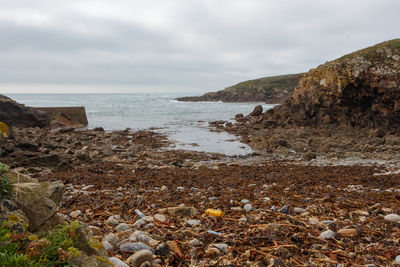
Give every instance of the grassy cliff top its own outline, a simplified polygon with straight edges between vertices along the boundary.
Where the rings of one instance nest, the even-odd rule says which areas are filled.
[[[383,49],[388,49],[395,52],[396,54],[400,54],[400,39],[395,39],[387,41],[359,50],[354,52],[343,56],[333,61],[338,61],[349,60],[356,57],[362,57],[367,60],[370,61],[376,62],[380,62],[384,61],[386,57],[382,53],[378,52]]]
[[[301,75],[302,74],[290,74],[286,75],[282,75],[278,76],[267,77],[241,82],[235,85],[225,88],[224,91],[235,91],[254,90],[258,90],[271,91],[275,89],[286,91],[292,91],[297,84]]]

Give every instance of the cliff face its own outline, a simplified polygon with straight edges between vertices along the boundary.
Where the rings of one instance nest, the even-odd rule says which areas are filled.
[[[293,124],[303,126],[322,127],[332,125],[344,125],[359,128],[377,128],[400,127],[400,39],[395,39],[358,51],[322,65],[310,71],[301,78],[291,98],[283,105],[275,108],[264,113],[263,124],[268,125],[283,126]]]
[[[211,101],[234,102],[264,102],[273,104],[282,103],[291,95],[300,78],[301,74],[292,74],[288,75],[284,75],[280,76],[268,77],[242,82],[230,87],[228,87],[220,91],[207,93],[202,96],[188,97],[177,98],[178,101],[191,101],[195,102],[202,101]]]
[[[6,124],[18,127],[43,127],[48,126],[49,122],[47,115],[41,112],[25,106],[14,101],[4,95],[0,95],[0,121],[5,122]]]

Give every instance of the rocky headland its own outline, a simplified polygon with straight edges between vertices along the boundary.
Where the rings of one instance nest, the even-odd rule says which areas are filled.
[[[210,92],[201,96],[185,97],[177,98],[178,101],[184,101],[195,102],[206,101],[239,102],[264,102],[270,104],[279,104],[284,102],[293,92],[302,74],[288,74],[290,75],[285,75],[269,77],[246,81],[237,84],[216,92]]]
[[[395,39],[353,53],[319,66],[303,75],[291,97],[283,104],[263,112],[261,107],[257,107],[253,113],[248,116],[236,115],[236,123],[223,122],[219,124],[218,128],[240,135],[244,141],[260,151],[276,152],[281,155],[298,158],[302,157],[314,159],[320,156],[336,159],[349,158],[379,158],[385,160],[396,159],[400,150],[400,141],[398,131],[399,124],[400,82],[400,39]]]

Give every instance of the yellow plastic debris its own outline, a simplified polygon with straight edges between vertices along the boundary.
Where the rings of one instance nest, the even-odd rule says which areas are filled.
[[[224,212],[220,210],[212,209],[207,209],[205,212],[206,215],[217,217],[222,217],[224,216]]]
[[[7,137],[9,136],[9,132],[8,127],[4,122],[0,122],[0,134],[1,134]]]

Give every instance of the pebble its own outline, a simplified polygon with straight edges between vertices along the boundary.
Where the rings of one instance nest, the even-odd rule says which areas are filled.
[[[243,199],[242,198],[241,203],[246,204],[247,204],[251,202],[247,199]]]
[[[253,208],[254,207],[250,204],[245,204],[243,208],[245,208],[243,209],[247,211],[245,212],[250,212]]]
[[[146,216],[142,218],[141,219],[147,223],[151,223],[154,222],[154,217],[152,216]]]
[[[82,211],[78,210],[74,210],[76,211],[73,211],[68,215],[72,218],[76,218],[82,215]]]
[[[135,253],[128,258],[127,261],[129,263],[136,267],[145,266],[147,265],[142,265],[148,263],[148,266],[151,266],[153,259],[153,255],[152,251],[148,250],[142,250]]]
[[[331,230],[329,230],[322,232],[319,236],[320,238],[327,239],[333,239],[335,237],[335,233]]]
[[[200,241],[197,239],[191,239],[193,240],[189,241],[189,244],[192,246],[201,246],[201,241]]]
[[[107,235],[103,238],[103,242],[106,241],[112,245],[114,248],[117,245],[120,240],[119,239],[115,234],[111,233]]]
[[[227,252],[228,245],[223,243],[219,244],[214,244],[213,246],[217,248],[225,253]]]
[[[143,219],[139,219],[141,220],[136,221],[133,226],[134,226],[135,229],[139,229],[143,226],[147,224],[146,223]]]
[[[155,251],[155,254],[161,256],[166,256],[170,254],[170,248],[167,244],[163,243],[158,246],[157,247]]]
[[[184,191],[185,188],[180,186],[179,188],[178,186],[176,190],[179,191]]]
[[[115,229],[115,231],[119,232],[120,231],[125,231],[129,229],[130,229],[130,225],[129,225],[125,223],[120,223]]]
[[[199,225],[200,225],[201,221],[196,219],[192,219],[187,221],[186,220],[186,224],[191,227],[193,227]]]
[[[112,266],[119,267],[129,267],[129,265],[125,263],[121,260],[115,257],[112,257],[108,258],[108,261],[112,263],[114,265]]]
[[[265,202],[270,202],[271,200],[272,199],[268,197],[264,197],[263,200]]]
[[[231,207],[231,210],[234,211],[238,212],[242,211],[242,208],[240,207]]]
[[[392,222],[396,222],[400,221],[400,216],[396,214],[390,214],[388,215],[387,215],[383,218],[386,220]]]
[[[160,189],[160,191],[164,192],[167,191],[168,191],[168,189],[164,184]]]
[[[113,246],[107,241],[103,241],[102,244],[105,250],[108,251],[113,249]]]
[[[397,255],[395,259],[396,264],[397,263],[400,263],[400,255]]]
[[[297,214],[301,214],[307,212],[307,210],[302,208],[296,207],[292,210]]]
[[[276,211],[276,207],[274,206],[273,205],[270,209],[273,211]]]
[[[135,213],[140,217],[138,218],[142,218],[146,216],[140,211],[141,210],[135,209]]]
[[[128,242],[130,243],[125,243],[120,246],[119,248],[121,252],[138,251],[144,250],[148,250],[153,251],[153,249],[149,246],[148,245],[141,242]]]
[[[82,191],[86,191],[95,187],[94,185],[87,185],[89,186],[85,186],[81,188]]]
[[[89,229],[92,231],[93,235],[101,235],[101,229],[99,227],[93,226],[89,226]]]
[[[248,219],[247,221],[247,218],[243,217],[238,220],[239,221],[245,223],[247,223]]]
[[[155,227],[156,226],[152,223],[150,223],[146,225],[142,228],[145,230],[149,230]]]
[[[289,209],[288,205],[284,205],[280,210],[279,212],[285,214],[289,214]]]
[[[209,197],[208,200],[211,201],[217,200],[220,198],[216,197]]]
[[[337,231],[337,235],[338,234],[341,236],[345,236],[350,237],[359,235],[358,234],[358,233],[356,229],[341,229]]]
[[[115,226],[119,224],[118,220],[113,216],[111,216],[106,220],[106,224],[110,226]]]
[[[162,214],[155,214],[154,217],[156,219],[159,221],[164,222],[168,221],[166,220],[166,216],[165,216]]]

